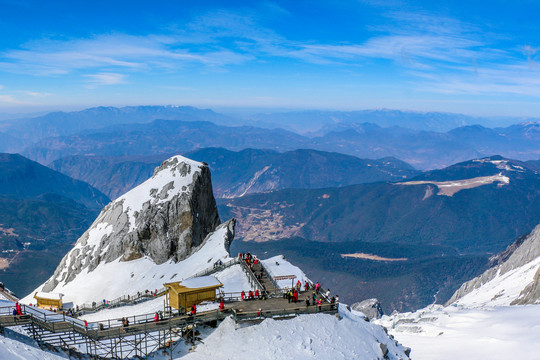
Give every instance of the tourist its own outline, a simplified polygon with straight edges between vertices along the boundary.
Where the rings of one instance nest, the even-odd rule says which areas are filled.
[[[243,290],[241,293],[241,297],[242,301],[246,300],[245,296],[245,292]]]
[[[22,315],[22,311],[21,306],[17,301],[15,305],[15,306],[17,313],[17,315]]]
[[[223,298],[220,302],[219,308],[222,313],[224,310],[224,303]]]
[[[260,299],[260,295],[258,289],[257,289],[254,294],[254,296],[258,299]]]
[[[317,282],[315,286],[315,291],[318,293],[320,289],[321,286],[319,282]]]
[[[306,280],[304,286],[304,291],[309,291],[309,284]]]
[[[157,311],[154,316],[154,322],[156,322],[156,324],[159,320],[159,315]]]

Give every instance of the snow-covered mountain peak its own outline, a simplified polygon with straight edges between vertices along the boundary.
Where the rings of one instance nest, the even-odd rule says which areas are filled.
[[[152,177],[106,206],[91,226],[78,240],[75,246],[63,259],[53,275],[42,289],[49,292],[60,284],[67,284],[83,271],[93,272],[98,266],[116,261],[130,261],[146,257],[156,264],[161,264],[169,261],[177,262],[187,258],[220,223],[216,205],[212,190],[210,171],[206,165],[180,156],[175,156],[164,161],[155,171]]]
[[[152,177],[112,202],[111,204],[122,203],[123,211],[128,217],[130,224],[130,231],[135,229],[139,213],[151,206],[155,206],[166,202],[176,195],[189,192],[195,177],[200,176],[202,169],[207,166],[202,163],[191,160],[179,155],[166,159],[159,167],[155,169]]]

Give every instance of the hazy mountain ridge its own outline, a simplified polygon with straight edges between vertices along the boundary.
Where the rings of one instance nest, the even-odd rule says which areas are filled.
[[[279,151],[285,151],[308,148],[317,150],[342,153],[364,158],[396,157],[420,169],[441,168],[461,161],[497,154],[510,158],[525,160],[537,159],[540,155],[540,134],[537,123],[525,123],[506,128],[489,129],[478,125],[461,127],[447,132],[420,131],[397,127],[384,128],[374,124],[367,123],[357,124],[345,130],[330,132],[322,136],[311,138],[281,129],[267,129],[248,126],[225,126],[195,119],[194,121],[159,120],[141,124],[122,124],[96,130],[87,130],[75,135],[48,138],[39,141],[24,150],[23,154],[42,163],[46,164],[63,157],[76,155],[127,156],[167,153],[184,153],[206,147],[222,147],[236,151],[248,148],[269,149]]]
[[[164,160],[170,156],[166,155],[125,157],[99,156],[90,156],[78,155],[59,159],[48,165],[50,168],[63,173],[73,178],[87,182],[108,195],[111,199],[115,199],[120,195],[140,184],[151,176],[155,168]]]
[[[93,134],[51,138],[39,142],[31,148],[27,149],[23,152],[43,163],[48,163],[63,157],[75,155],[105,155],[122,156],[145,155],[169,153],[183,153],[208,146],[225,147],[231,150],[240,150],[251,147],[258,148],[267,148],[280,151],[293,150],[300,144],[304,144],[306,140],[302,136],[280,129],[270,130],[245,126],[239,127],[232,127],[220,126],[210,122],[157,120],[147,124],[135,124],[114,126]]]
[[[398,126],[418,130],[445,132],[455,128],[467,125],[479,124],[487,127],[490,123],[494,127],[507,126],[511,124],[532,121],[539,119],[531,119],[504,117],[478,117],[455,113],[435,112],[421,112],[384,109],[374,109],[372,110],[346,111],[322,111],[314,110],[261,113],[246,117],[254,126],[271,127],[279,126],[285,129],[311,136],[320,136],[331,131],[344,130],[352,127],[356,124],[365,123],[373,123],[383,127]]]
[[[235,120],[223,114],[219,114],[207,109],[200,109],[189,106],[147,106],[103,107],[85,109],[81,111],[65,112],[59,111],[36,117],[11,120],[5,121],[0,128],[7,133],[28,141],[35,141],[48,137],[65,136],[83,132],[94,132],[99,129],[108,127],[112,125],[130,123],[134,124],[150,122],[157,119],[162,119],[210,121],[231,123]]]
[[[375,160],[361,159],[347,155],[310,150],[297,150],[281,153],[269,150],[247,149],[237,152],[219,148],[205,148],[184,154],[190,158],[208,163],[212,173],[214,194],[218,197],[233,197],[256,192],[264,192],[287,188],[317,188],[341,186],[359,183],[378,181],[397,181],[409,178],[419,173],[409,165],[394,158],[387,158]],[[151,175],[155,167],[169,155],[156,155],[155,156],[115,157],[76,156],[63,158],[53,162],[49,166],[70,176],[87,182],[103,191],[113,198],[139,184]]]

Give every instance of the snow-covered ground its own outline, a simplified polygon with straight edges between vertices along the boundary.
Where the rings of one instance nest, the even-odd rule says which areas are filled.
[[[390,333],[401,343],[413,349],[411,356],[416,360],[429,360],[482,359],[499,360],[516,359],[527,360],[540,359],[540,353],[538,348],[540,336],[540,305],[524,305],[522,306],[504,306],[480,308],[466,308],[459,306],[432,306],[413,313],[405,313],[392,316],[386,316],[375,322],[388,328]]]
[[[203,340],[204,344],[198,344],[194,352],[185,355],[182,359],[194,360],[203,359],[230,359],[255,358],[259,360],[275,359],[380,359],[384,356],[378,343],[384,343],[388,348],[388,359],[407,359],[402,346],[389,339],[381,327],[365,321],[361,313],[351,312],[342,305],[340,309],[341,319],[328,314],[302,315],[290,320],[279,320],[267,319],[257,325],[237,326],[230,317],[222,322],[217,329],[210,334]]]
[[[89,322],[94,322],[103,321],[109,319],[120,319],[123,317],[127,317],[146,314],[151,314],[164,309],[164,305],[165,297],[158,297],[158,298],[144,302],[135,305],[106,309],[93,313],[86,314],[81,317]],[[242,270],[240,265],[235,265],[213,275],[224,285],[222,289],[225,292],[239,292],[250,288],[250,285],[245,274]],[[219,308],[219,303],[210,303],[198,306],[198,311],[200,312]]]
[[[184,260],[177,263],[171,261],[158,265],[153,262],[150,258],[146,257],[125,262],[118,260],[102,264],[89,273],[87,268],[72,281],[57,287],[54,292],[64,293],[63,303],[71,302],[75,305],[80,305],[94,301],[111,300],[124,295],[134,295],[139,291],[143,292],[147,289],[151,291],[162,288],[164,283],[183,280],[209,267],[219,260],[225,262],[232,260],[225,248],[226,227],[222,227],[215,231],[203,244],[200,249]],[[235,285],[227,285],[224,281],[228,278],[239,276],[234,282],[242,281],[243,275],[236,271],[234,276],[224,274],[223,282],[229,288],[235,288]],[[25,304],[34,303],[33,292],[20,301]]]
[[[305,281],[309,280],[303,271],[299,268],[293,265],[285,259],[282,255],[278,255],[268,259],[261,261],[264,266],[272,277],[281,276],[291,275],[296,276],[294,280],[286,279],[288,280],[278,280],[277,283],[280,288],[290,288],[292,284],[294,285],[299,279],[303,287]]]
[[[35,343],[26,343],[1,336],[0,337],[0,359],[5,360],[59,360],[68,359],[68,357],[63,354],[57,354],[41,350]]]
[[[456,305],[461,305],[469,307],[494,306],[503,306],[510,305],[516,299],[517,299],[522,291],[526,286],[534,281],[534,277],[540,267],[540,256],[534,260],[528,263],[501,275],[500,273],[490,281],[485,283],[480,287],[472,291],[456,301]],[[538,322],[540,323],[540,312]]]

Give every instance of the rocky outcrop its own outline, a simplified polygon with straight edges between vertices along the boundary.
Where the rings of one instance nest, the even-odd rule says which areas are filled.
[[[481,275],[463,284],[454,294],[446,304],[448,305],[457,301],[473,291],[481,287],[489,282],[514,270],[536,261],[540,256],[540,224],[528,236],[519,238],[502,253],[492,258],[492,262],[498,263],[498,265],[491,267]],[[511,304],[532,304],[540,302],[540,265],[531,282],[524,284],[521,292]],[[501,262],[501,258],[506,260]]]
[[[145,182],[109,204],[103,209],[90,228],[80,237],[75,246],[62,260],[51,279],[44,286],[42,291],[51,291],[60,283],[67,283],[73,279],[81,272],[86,269],[90,272],[102,263],[107,263],[119,258],[125,262],[147,256],[157,264],[161,264],[169,260],[176,262],[183,260],[202,244],[207,235],[217,227],[220,222],[212,189],[210,172],[207,165],[179,156],[175,156],[163,162],[154,172],[153,176]]]
[[[370,320],[376,319],[380,319],[384,314],[380,303],[377,299],[373,298],[374,299],[367,299],[361,302],[354,303],[351,307],[353,310],[361,312]]]

